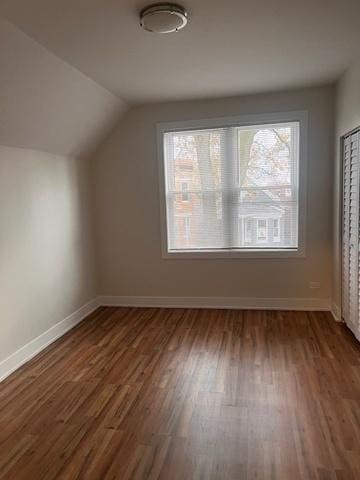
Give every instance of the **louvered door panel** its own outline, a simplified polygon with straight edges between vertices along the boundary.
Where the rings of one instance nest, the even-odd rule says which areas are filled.
[[[358,212],[359,208],[358,193],[359,176],[357,134],[350,136],[350,177],[349,200],[349,208],[350,212],[349,217],[349,292],[349,326],[353,329],[358,322],[358,306],[359,302],[358,279],[358,274],[359,270],[358,265],[358,247],[359,227]]]
[[[349,212],[350,190],[350,136],[344,140],[343,149],[343,201],[342,224],[342,307],[343,317],[346,322],[349,317],[349,279],[350,275],[349,260]]]
[[[360,260],[359,259],[359,133],[357,132],[345,138],[343,148],[343,206],[342,239],[342,260],[343,266],[342,270],[343,292],[343,315],[344,319],[353,332],[358,336],[360,331],[359,312],[359,304],[360,300],[359,289]]]

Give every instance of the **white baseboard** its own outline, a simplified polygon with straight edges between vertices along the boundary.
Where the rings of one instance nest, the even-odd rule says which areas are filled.
[[[0,362],[0,382],[41,351],[79,323],[87,316],[95,310],[98,306],[97,300],[93,299],[81,307],[76,311],[40,335]]]
[[[342,322],[343,321],[341,315],[341,309],[336,303],[332,302],[331,307],[331,312],[336,322]]]
[[[154,307],[173,308],[211,308],[234,309],[253,309],[284,310],[317,311],[331,311],[331,300],[318,298],[256,298],[234,297],[167,297],[145,296],[100,296],[97,300],[99,305],[108,306]]]
[[[336,320],[341,321],[340,310],[330,299],[308,298],[256,298],[234,297],[169,297],[147,296],[101,296],[92,300],[33,340],[0,362],[0,382],[41,351],[79,323],[99,306],[150,307],[175,308],[205,308],[238,309],[281,310],[314,311],[331,311]]]

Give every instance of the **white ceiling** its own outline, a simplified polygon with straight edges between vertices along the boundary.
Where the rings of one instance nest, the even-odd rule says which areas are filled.
[[[130,103],[138,103],[178,99],[223,96],[313,85],[334,81],[348,65],[358,49],[360,37],[360,2],[356,0],[187,0],[181,3],[189,10],[189,22],[187,27],[177,34],[155,35],[140,29],[137,16],[139,10],[152,2],[132,0],[1,0],[0,13],[34,39],[110,91]]]

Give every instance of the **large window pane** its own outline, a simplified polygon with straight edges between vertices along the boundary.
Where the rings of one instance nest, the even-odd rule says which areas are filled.
[[[164,134],[164,146],[168,247],[169,251],[251,249],[263,250],[270,249],[292,249],[298,247],[298,147],[299,123],[294,122],[283,124],[261,125],[169,132]]]

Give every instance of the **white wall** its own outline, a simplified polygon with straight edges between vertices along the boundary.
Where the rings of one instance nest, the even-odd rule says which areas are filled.
[[[92,227],[90,208],[89,171],[87,162],[68,157],[58,156],[27,149],[0,147],[0,348],[0,362],[21,347],[95,297],[93,256]]]
[[[82,159],[87,157],[112,128],[126,108],[126,104],[117,97],[56,56],[10,23],[0,18],[0,313],[0,378],[35,350],[29,346],[6,361],[2,361],[44,332],[47,341],[59,331],[59,325],[47,335],[46,331],[95,297],[93,234],[91,220],[91,193],[89,189],[89,167]],[[38,348],[43,341],[30,343]]]
[[[331,296],[332,255],[333,109],[334,91],[333,87],[325,87],[280,93],[213,100],[157,104],[134,108],[127,112],[111,135],[98,151],[93,159],[96,196],[95,210],[98,269],[98,291],[101,295],[138,296],[187,296],[301,298],[315,297],[328,300]],[[226,115],[283,111],[288,110],[309,110],[308,156],[307,255],[305,259],[265,259],[165,260],[161,258],[158,166],[155,122],[183,120]],[[309,281],[321,282],[320,290],[309,290]]]
[[[340,137],[355,128],[360,127],[360,58],[344,74],[338,83],[336,95],[336,117],[335,140],[334,190],[334,220],[333,224],[334,232],[334,243],[333,262],[334,266],[333,285],[333,301],[337,310],[339,310],[341,305],[341,271],[340,240],[340,213],[341,198],[340,194],[341,190],[341,168]]]

